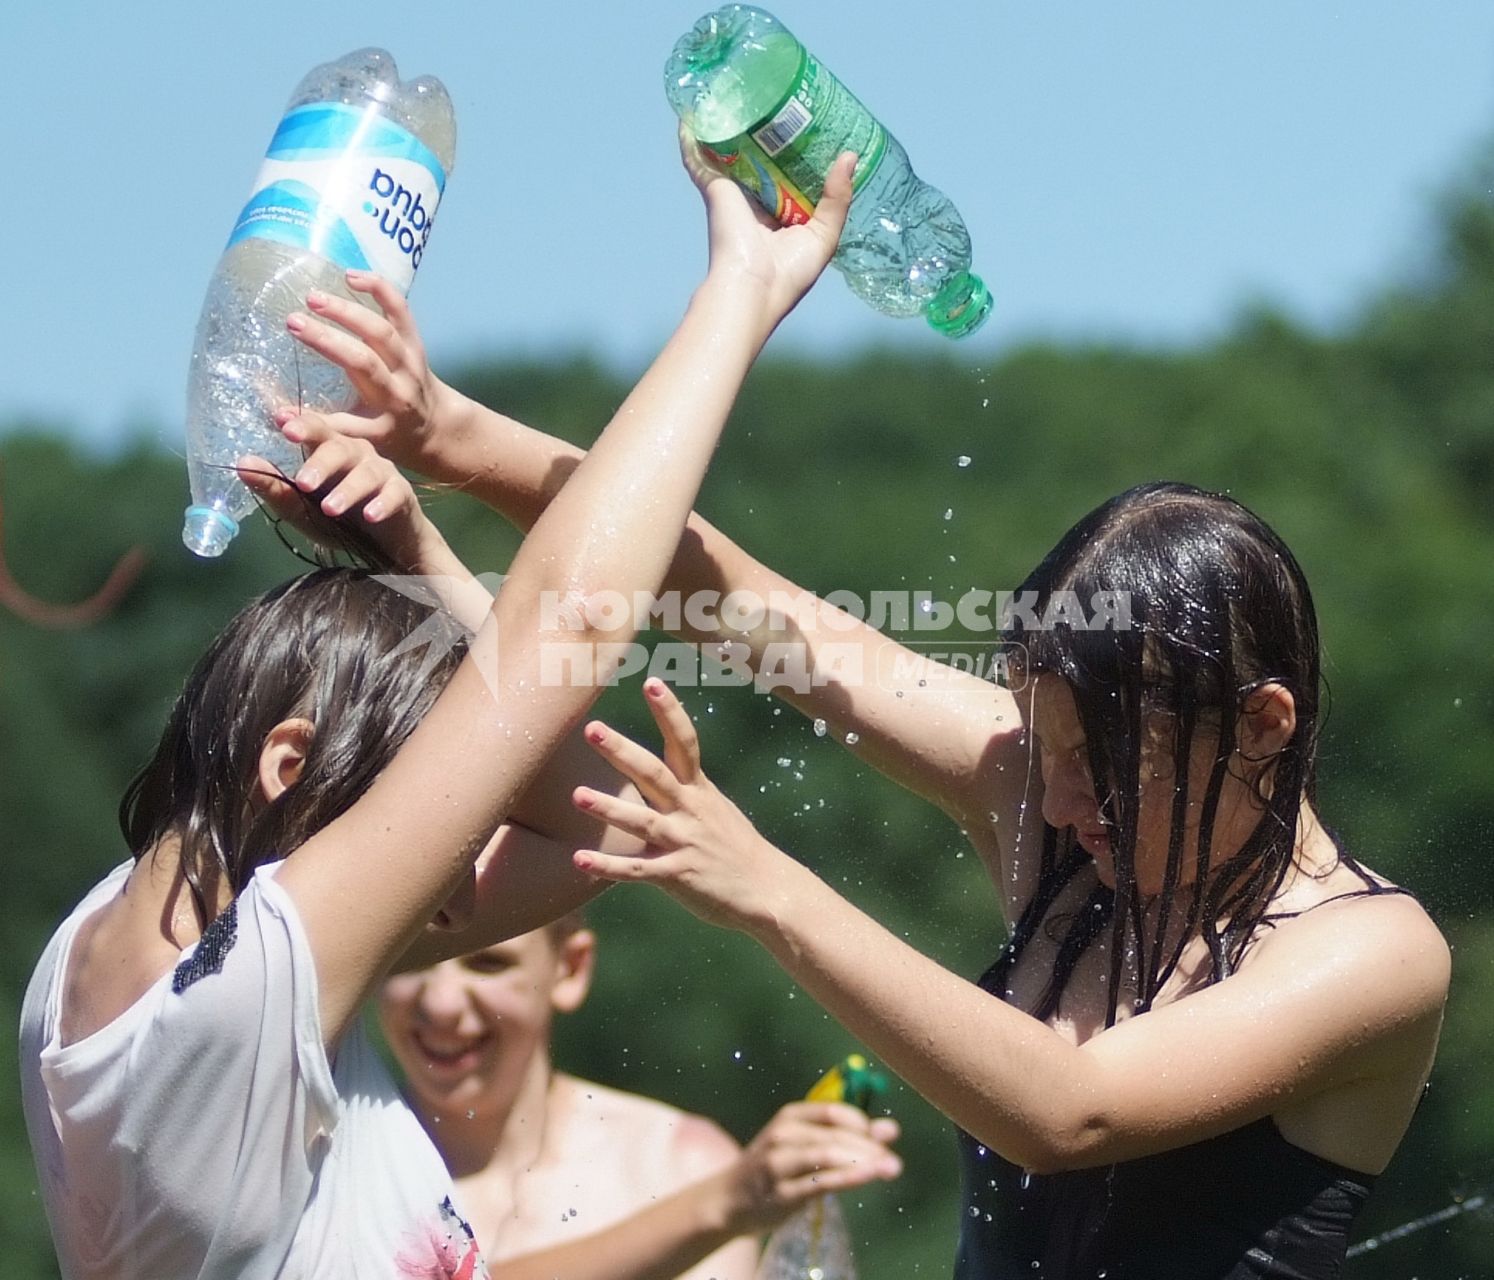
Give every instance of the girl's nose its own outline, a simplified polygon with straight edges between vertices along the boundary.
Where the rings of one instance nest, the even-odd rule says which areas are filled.
[[[1043,763],[1044,789],[1042,809],[1044,821],[1060,830],[1071,825],[1085,831],[1097,825],[1099,809],[1087,770],[1073,754],[1057,759],[1045,757]]]

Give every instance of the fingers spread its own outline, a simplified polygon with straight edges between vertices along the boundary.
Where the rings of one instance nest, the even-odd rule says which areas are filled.
[[[698,734],[688,713],[675,695],[662,680],[651,678],[643,684],[647,704],[663,734],[665,763],[676,779],[683,783],[692,783],[699,777],[701,762]]]
[[[573,802],[577,808],[601,818],[604,822],[638,838],[653,848],[663,843],[659,821],[661,815],[651,808],[581,785],[573,793]]]
[[[589,849],[574,851],[573,864],[577,869],[595,877],[612,881],[628,881],[640,882],[667,877],[667,869],[661,867],[657,859],[635,858],[608,854]]]
[[[587,724],[584,735],[588,744],[637,787],[651,805],[664,812],[672,812],[678,805],[680,785],[675,775],[666,764],[643,747],[599,722]]]

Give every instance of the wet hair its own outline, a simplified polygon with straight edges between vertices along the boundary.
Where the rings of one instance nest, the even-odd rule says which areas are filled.
[[[199,660],[177,698],[158,748],[124,794],[119,814],[124,837],[137,860],[169,835],[180,839],[180,864],[204,925],[217,913],[205,895],[204,871],[215,866],[235,895],[243,889],[257,866],[287,855],[355,804],[430,708],[459,662],[466,644],[448,629],[431,646],[411,637],[434,618],[430,607],[384,584],[367,568],[329,567],[295,578],[253,601],[234,618]],[[264,742],[276,724],[300,716],[312,723],[313,733],[298,782],[267,803],[259,789],[258,766]]]
[[[1260,518],[1232,498],[1174,482],[1136,486],[1099,507],[1074,525],[1022,584],[1016,599],[1036,602],[1030,612],[1012,611],[1001,637],[1019,659],[1013,674],[1062,676],[1073,693],[1114,865],[1114,889],[1098,884],[1075,917],[1047,921],[1055,902],[1089,860],[1072,833],[1045,826],[1037,886],[990,977],[998,990],[1039,927],[1060,930],[1054,974],[1032,1013],[1050,1018],[1081,955],[1109,928],[1112,942],[1106,1025],[1115,1021],[1126,954],[1134,956],[1139,982],[1135,1009],[1145,1011],[1175,970],[1187,939],[1200,932],[1210,949],[1212,982],[1233,973],[1289,871],[1296,847],[1301,801],[1315,799],[1321,680],[1319,638],[1313,602],[1303,571],[1286,545]],[[1250,693],[1269,683],[1281,685],[1295,700],[1296,730],[1270,761],[1247,761],[1261,817],[1240,848],[1222,858],[1212,839],[1223,783],[1236,747],[1235,721]],[[1142,769],[1171,756],[1173,789],[1166,863],[1155,937],[1147,937],[1135,865]],[[1194,802],[1198,807],[1197,871],[1180,934],[1173,909],[1182,877],[1186,815]],[[1066,599],[1087,611],[1101,592],[1122,593],[1121,625],[1087,627],[1061,606]],[[1218,741],[1202,797],[1189,796],[1189,764],[1199,732]],[[1375,883],[1341,850],[1341,857],[1373,888]]]

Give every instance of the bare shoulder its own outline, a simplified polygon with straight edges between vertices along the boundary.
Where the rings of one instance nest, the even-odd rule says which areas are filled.
[[[720,1125],[706,1117],[692,1113],[680,1112],[672,1143],[672,1155],[684,1179],[691,1180],[708,1176],[730,1165],[740,1155],[741,1147]]]
[[[574,1114],[594,1124],[606,1127],[611,1142],[627,1141],[628,1149],[674,1184],[683,1183],[709,1175],[734,1160],[741,1148],[715,1121],[648,1097],[570,1076],[564,1078],[575,1097]]]
[[[1306,976],[1317,972],[1327,981],[1341,986],[1345,997],[1365,1013],[1390,1024],[1422,1023],[1440,1018],[1451,978],[1451,953],[1445,938],[1421,904],[1410,894],[1397,892],[1351,893],[1330,896],[1275,924],[1256,949],[1258,963],[1276,969],[1289,969]]]

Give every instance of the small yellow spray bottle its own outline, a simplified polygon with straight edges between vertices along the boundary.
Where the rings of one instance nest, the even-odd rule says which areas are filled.
[[[835,1196],[827,1193],[811,1202],[779,1226],[769,1238],[757,1274],[757,1280],[857,1280],[854,1259],[842,1211]],[[806,1094],[807,1102],[844,1102],[869,1112],[886,1092],[887,1078],[873,1069],[861,1054],[851,1054],[824,1074]]]

